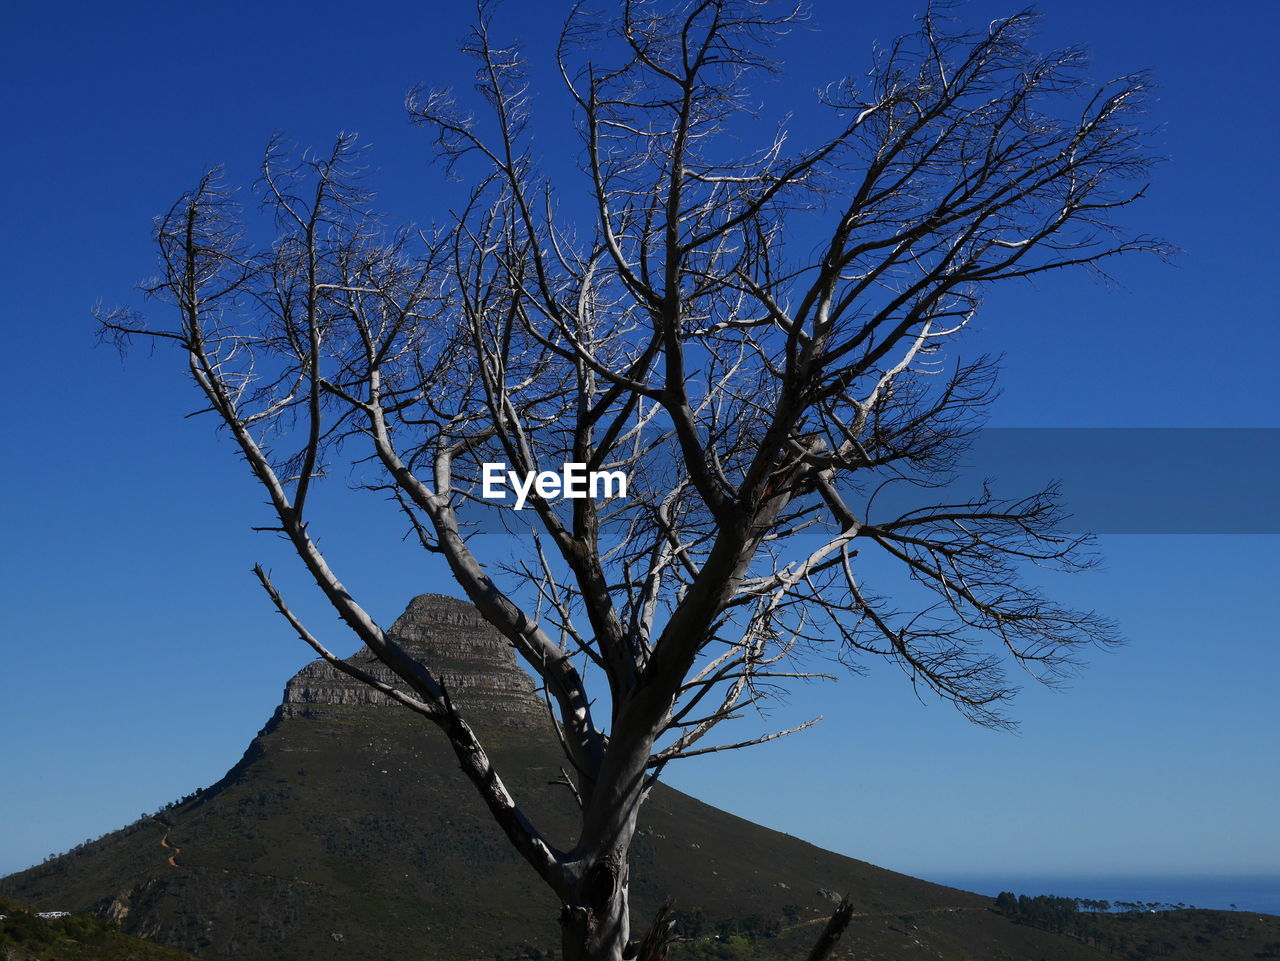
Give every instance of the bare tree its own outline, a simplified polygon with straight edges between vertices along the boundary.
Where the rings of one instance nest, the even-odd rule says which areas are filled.
[[[1084,645],[1114,640],[1107,620],[1057,605],[1019,578],[1024,563],[1074,570],[1090,562],[1079,539],[1061,536],[1053,495],[947,497],[939,486],[992,395],[992,363],[957,360],[955,344],[988,285],[1073,266],[1096,272],[1122,253],[1166,253],[1163,243],[1121,231],[1114,214],[1140,198],[1149,163],[1141,121],[1144,76],[1091,84],[1077,49],[1040,56],[1027,45],[1034,17],[1019,13],[972,34],[928,13],[914,33],[877,52],[866,76],[837,82],[820,94],[827,126],[742,147],[753,76],[771,69],[770,46],[801,14],[770,0],[706,0],[669,7],[627,1],[607,20],[576,10],[566,25],[556,61],[579,112],[584,177],[595,209],[579,222],[564,214],[529,145],[533,103],[519,50],[497,45],[486,5],[468,41],[483,105],[477,120],[446,93],[420,89],[408,104],[443,160],[472,185],[466,209],[437,231],[387,230],[360,186],[354,140],[342,136],[328,156],[293,159],[276,143],[266,151],[260,186],[278,235],[265,249],[247,244],[229,193],[212,173],[157,222],[162,274],[149,291],[177,308],[178,325],[159,330],[128,311],[102,317],[104,332],[124,343],[135,335],[171,340],[275,508],[276,524],[350,630],[403,682],[393,689],[337,657],[303,625],[259,566],[261,583],[291,627],[326,660],[418,712],[442,730],[495,822],[560,901],[565,959],[621,959],[630,942],[628,853],[642,801],[667,763],[787,734],[709,740],[713,730],[825,662],[885,658],[979,724],[1004,725],[1011,663],[1052,682]],[[424,550],[441,556],[466,596],[512,645],[544,688],[582,815],[577,843],[560,848],[527,817],[432,666],[408,656],[345,588],[311,534],[311,488],[340,462],[371,464]],[[486,499],[484,465],[500,461],[521,476],[573,463],[628,476],[626,497],[565,499],[533,488],[524,513]],[[913,583],[897,604],[865,582],[862,552],[888,557]],[[511,521],[517,552],[478,554],[472,525]],[[910,510],[879,509],[876,493],[889,484],[914,490]]]

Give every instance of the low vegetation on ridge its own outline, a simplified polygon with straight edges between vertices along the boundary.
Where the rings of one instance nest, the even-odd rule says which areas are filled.
[[[20,901],[0,896],[0,958],[4,961],[192,961],[192,955],[123,934],[113,923],[87,914],[71,913],[58,917],[46,917]]]

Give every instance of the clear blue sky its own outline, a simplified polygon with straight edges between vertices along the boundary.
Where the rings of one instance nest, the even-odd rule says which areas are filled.
[[[3,579],[0,704],[4,743],[0,796],[0,874],[21,868],[217,779],[239,756],[309,652],[283,628],[248,571],[262,560],[337,648],[351,649],[278,543],[248,530],[267,515],[251,480],[206,419],[182,419],[195,402],[171,355],[118,357],[94,346],[91,305],[131,301],[131,286],[153,271],[149,224],[207,165],[224,161],[234,182],[250,183],[263,144],[274,130],[322,147],[339,130],[358,130],[373,147],[384,208],[407,221],[439,217],[439,172],[427,167],[428,140],[404,120],[402,96],[417,81],[465,84],[468,68],[453,49],[466,24],[464,4],[319,3],[19,5],[8,12],[4,45],[3,271]],[[1118,617],[1131,644],[1099,656],[1066,693],[1027,688],[1015,706],[1019,735],[978,730],[941,705],[921,706],[893,671],[797,692],[786,715],[827,714],[818,730],[750,752],[687,762],[669,780],[717,805],[857,857],[918,875],[1280,874],[1276,595],[1276,536],[1105,536],[1106,571],[1060,585],[1060,594]],[[997,425],[1031,427],[1277,427],[1276,197],[1277,117],[1272,94],[1279,7],[1262,2],[1183,3],[1045,2],[1044,46],[1086,41],[1101,77],[1150,66],[1163,88],[1154,110],[1166,163],[1130,222],[1185,248],[1177,267],[1135,262],[1118,268],[1119,290],[1074,277],[992,297],[975,339],[1007,355]],[[384,546],[399,531],[371,504],[356,504],[321,535],[339,570],[384,624],[416,593],[444,587],[440,571],[412,551]],[[914,4],[816,2],[815,27],[781,48],[794,76],[767,96],[803,98],[814,84],[865,68],[869,46],[909,28]],[[545,60],[559,15],[555,2],[508,2],[501,21]],[[960,12],[976,24],[1014,7],[980,0]],[[549,163],[561,141],[544,137]]]

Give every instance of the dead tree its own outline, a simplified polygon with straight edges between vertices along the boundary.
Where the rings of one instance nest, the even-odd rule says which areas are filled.
[[[226,189],[210,174],[157,222],[161,275],[149,292],[176,308],[177,325],[161,329],[126,311],[101,318],[106,335],[170,340],[274,507],[275,522],[340,617],[402,683],[392,689],[338,658],[300,622],[260,567],[261,584],[298,634],[333,665],[381,689],[440,728],[497,824],[560,901],[565,959],[621,959],[630,939],[628,852],[644,798],[667,763],[782,735],[708,741],[713,730],[806,673],[823,653],[850,666],[881,657],[980,724],[1004,725],[1011,664],[1052,681],[1086,645],[1114,640],[1107,620],[1060,606],[1019,579],[1024,562],[1072,570],[1089,563],[1081,540],[1062,536],[1051,492],[947,498],[937,486],[991,399],[992,362],[958,358],[958,339],[989,285],[1068,267],[1097,272],[1124,253],[1167,253],[1164,243],[1124,232],[1115,215],[1141,197],[1150,163],[1142,124],[1143,76],[1089,83],[1079,50],[1039,55],[1028,44],[1033,17],[1019,13],[972,34],[927,14],[916,32],[877,52],[866,76],[838,81],[821,94],[827,124],[742,146],[752,78],[768,68],[771,44],[800,14],[771,0],[706,0],[669,7],[625,0],[607,21],[575,11],[556,53],[578,113],[592,217],[572,223],[529,145],[533,103],[519,50],[498,45],[484,4],[469,42],[483,107],[477,119],[442,92],[417,91],[409,106],[441,157],[473,185],[468,206],[438,231],[387,230],[359,185],[352,138],[341,137],[329,155],[293,160],[275,143],[266,151],[260,187],[278,232],[270,247],[251,247]],[[375,489],[393,498],[423,549],[440,556],[469,600],[510,643],[544,687],[582,815],[577,844],[558,848],[525,814],[432,666],[409,657],[346,589],[312,534],[311,489],[344,462],[377,465]],[[574,463],[628,475],[627,497],[562,499],[534,489],[522,514],[484,498],[483,464],[499,462],[522,475]],[[860,553],[889,557],[914,584],[899,604],[866,582]],[[519,550],[485,556],[473,549],[469,525],[514,520]],[[910,510],[879,510],[875,493],[888,484],[914,490]]]

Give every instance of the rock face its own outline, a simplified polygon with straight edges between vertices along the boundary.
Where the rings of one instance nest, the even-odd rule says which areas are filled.
[[[518,665],[510,644],[468,603],[444,595],[424,594],[416,597],[388,632],[407,652],[429,667],[468,716],[483,711],[485,722],[508,727],[535,728],[546,724],[546,709],[538,697],[532,679]],[[282,714],[287,717],[316,717],[324,705],[381,705],[403,710],[385,695],[347,675],[321,659],[301,669],[285,686]],[[365,647],[347,660],[387,683],[403,687],[403,683]]]

